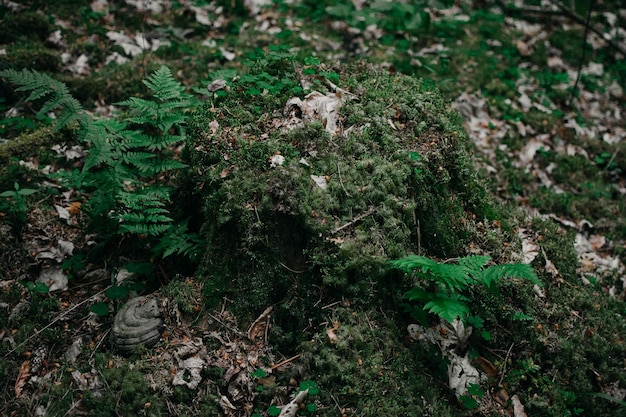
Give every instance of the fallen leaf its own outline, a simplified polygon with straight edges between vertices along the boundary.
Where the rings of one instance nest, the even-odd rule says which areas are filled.
[[[513,405],[513,409],[514,417],[527,417],[527,416],[525,412],[523,404],[520,401],[517,395],[513,395],[511,398]]]
[[[17,398],[21,397],[25,383],[30,376],[30,361],[26,360],[21,364],[17,379],[16,380],[14,391]]]
[[[327,329],[327,336],[329,340],[330,344],[336,344],[338,341],[338,337],[336,333],[335,334],[336,330],[338,330],[340,326],[339,322],[334,322],[332,328]]]
[[[476,360],[476,361],[482,370],[486,373],[489,378],[495,378],[498,376],[499,372],[498,370],[492,362],[485,358],[481,356],[479,356]]]
[[[73,216],[77,216],[81,211],[81,202],[72,202],[66,209],[72,217]]]
[[[272,305],[264,310],[261,314],[250,326],[247,332],[248,338],[253,341],[258,337],[265,335],[268,324],[269,319],[269,315],[274,307]]]
[[[310,177],[318,187],[322,189],[322,190],[326,190],[327,188],[327,180],[325,176],[310,175]]]

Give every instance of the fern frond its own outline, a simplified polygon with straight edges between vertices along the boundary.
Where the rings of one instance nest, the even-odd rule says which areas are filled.
[[[153,249],[154,253],[165,258],[173,254],[183,255],[193,261],[197,259],[202,252],[203,239],[196,233],[191,233],[187,232],[187,228],[188,220],[172,225],[165,235],[162,236],[158,244]]]
[[[129,233],[138,235],[157,236],[161,235],[169,229],[169,224],[156,224],[134,223],[121,223],[120,226],[120,233]]]
[[[167,101],[179,98],[183,96],[185,89],[173,76],[170,69],[165,66],[163,66],[151,75],[147,80],[143,80],[144,84],[153,91],[155,96],[161,101]]]
[[[0,71],[0,77],[6,78],[10,82],[19,86],[15,91],[21,91],[30,92],[26,100],[31,101],[50,96],[38,112],[40,116],[50,111],[61,108],[61,114],[54,127],[58,130],[72,121],[78,120],[84,128],[89,123],[90,119],[84,112],[80,103],[73,97],[64,83],[53,78],[45,74],[32,70],[25,69],[20,72],[15,70],[11,69]]]
[[[109,140],[107,140],[106,129],[101,124],[95,123],[90,123],[88,126],[84,136],[85,140],[89,142],[91,146],[85,158],[83,166],[83,172],[90,170],[92,168],[111,161],[113,160],[114,154],[113,149]]]
[[[129,149],[136,148],[145,148],[151,151],[160,151],[165,149],[170,146],[181,142],[185,139],[185,135],[179,135],[165,134],[157,136],[151,136],[139,131],[128,132],[127,136],[127,141],[126,145]]]
[[[469,315],[470,311],[466,303],[460,300],[446,297],[440,297],[442,298],[437,298],[429,302],[424,306],[424,310],[426,310],[437,315],[447,321],[451,323],[458,318],[464,319]]]
[[[184,141],[186,137],[184,134],[178,135],[164,134],[164,135],[153,137],[153,141],[147,148],[151,150],[156,150],[160,151],[168,147]]]
[[[161,159],[157,162],[153,164],[149,172],[154,173],[158,173],[175,170],[187,167],[187,165],[183,163],[176,160]]]
[[[129,213],[124,213],[118,216],[118,219],[124,222],[139,224],[162,223],[168,223],[174,221],[170,217],[160,214],[148,214],[133,212]]]
[[[142,210],[148,208],[162,207],[165,205],[165,201],[169,201],[169,193],[158,193],[156,189],[141,189],[134,192],[123,191],[118,194],[118,199],[124,206],[133,211],[138,210]]]
[[[476,278],[489,287],[493,287],[502,278],[516,278],[529,280],[533,283],[542,287],[543,285],[530,265],[526,264],[506,264],[504,265],[495,265],[488,268],[481,272]]]
[[[473,281],[466,268],[459,265],[439,263],[432,269],[430,274],[425,274],[427,278],[437,283],[441,286],[444,286],[446,290],[451,291],[461,290],[465,288]]]
[[[126,163],[136,167],[143,172],[147,172],[151,170],[153,164],[152,160],[153,160],[157,157],[154,154],[145,152],[134,152],[128,151],[123,156],[123,161]]]
[[[128,106],[132,113],[139,115],[132,117],[128,120],[134,123],[141,124],[153,123],[159,111],[159,106],[157,102],[134,97],[128,99],[114,104],[124,106]]]
[[[174,126],[178,126],[182,125],[185,121],[184,115],[177,113],[172,113],[170,114],[161,114],[153,124],[163,132],[168,132]]]
[[[391,268],[398,269],[408,274],[413,273],[416,269],[420,268],[427,271],[432,269],[438,265],[437,262],[429,258],[424,257],[417,255],[411,255],[401,259],[388,261]]]
[[[469,256],[463,257],[458,259],[459,265],[466,269],[471,274],[479,273],[484,267],[492,258],[489,256]]]

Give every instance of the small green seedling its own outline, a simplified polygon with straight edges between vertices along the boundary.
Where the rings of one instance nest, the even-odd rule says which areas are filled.
[[[28,188],[20,188],[19,184],[16,181],[14,184],[14,190],[10,190],[0,193],[0,198],[5,198],[9,200],[9,212],[15,216],[20,223],[24,223],[26,220],[26,213],[28,209],[27,200],[26,202],[25,196],[33,194],[37,192],[37,190]]]

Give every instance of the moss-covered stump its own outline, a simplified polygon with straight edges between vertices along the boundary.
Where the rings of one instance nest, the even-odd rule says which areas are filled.
[[[385,261],[418,252],[441,257],[459,256],[478,246],[477,225],[491,215],[490,203],[470,161],[466,136],[459,123],[459,118],[431,82],[357,66],[342,70],[336,82],[343,89],[328,97],[344,99],[338,113],[336,132],[329,132],[330,116],[321,122],[313,120],[289,130],[303,109],[285,105],[293,95],[305,96],[292,62],[287,59],[272,59],[252,67],[250,73],[228,82],[226,88],[216,92],[214,98],[194,120],[188,160],[194,171],[191,188],[198,190],[191,205],[202,202],[203,230],[208,246],[198,274],[206,278],[205,290],[208,301],[221,302],[223,296],[235,301],[236,310],[254,315],[270,304],[280,304],[278,313],[299,319],[279,322],[295,324],[311,314],[306,309],[340,300],[367,303],[381,298],[392,300],[394,293]],[[310,80],[319,91],[326,83],[312,76]]]

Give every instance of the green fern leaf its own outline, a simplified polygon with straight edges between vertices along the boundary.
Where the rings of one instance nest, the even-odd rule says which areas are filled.
[[[148,79],[143,81],[144,84],[153,91],[156,97],[161,101],[167,101],[179,98],[183,96],[185,89],[182,85],[175,80],[169,68],[162,66],[161,68],[151,75]]]
[[[482,282],[488,287],[492,287],[498,283],[501,278],[516,278],[528,280],[537,285],[542,286],[543,285],[530,265],[526,264],[506,264],[504,265],[495,265],[488,268],[481,272],[481,274],[477,276],[477,279]]]
[[[410,301],[418,301],[426,303],[432,300],[434,296],[433,292],[427,291],[417,286],[412,288],[405,293],[403,298],[404,298]]]
[[[149,172],[154,174],[169,171],[175,170],[187,167],[187,165],[181,162],[174,160],[163,159],[153,164]]]
[[[154,253],[165,258],[174,254],[182,255],[193,261],[202,253],[201,247],[202,249],[203,240],[197,233],[188,233],[187,228],[188,220],[186,220],[177,224],[173,224],[167,232],[161,238],[158,244],[153,249]]]
[[[491,256],[470,256],[464,257],[458,259],[458,264],[464,268],[471,274],[479,273],[484,267],[491,259]]]
[[[417,255],[411,255],[404,258],[397,260],[392,260],[388,262],[391,268],[398,269],[408,274],[412,273],[419,268],[426,271],[431,270],[439,264],[437,262],[429,258],[424,257]]]
[[[125,153],[123,157],[124,162],[133,166],[137,167],[140,171],[144,172],[150,172],[152,169],[153,161],[156,157],[154,154],[145,152],[129,152],[131,151]]]
[[[436,266],[431,269],[431,273],[427,275],[427,278],[437,283],[441,286],[442,285],[449,291],[461,290],[467,287],[472,281],[467,269],[459,265],[438,263]]]
[[[70,94],[69,90],[65,84],[45,74],[40,73],[34,70],[23,69],[21,72],[10,69],[8,70],[0,71],[0,77],[8,79],[11,83],[19,86],[15,91],[24,91],[30,93],[26,100],[33,101],[49,96],[50,97],[43,105],[37,114],[40,116],[61,107],[61,116],[56,120],[55,128],[59,129],[66,125],[72,121],[77,120],[84,128],[91,121],[90,117],[84,113],[83,109],[80,103]]]
[[[134,123],[141,124],[152,123],[158,114],[159,108],[159,104],[152,101],[134,97],[128,99],[114,104],[124,106],[128,106],[131,112],[139,115],[128,119]]]
[[[447,298],[437,298],[425,304],[424,309],[437,315],[443,319],[451,323],[458,318],[464,319],[470,312],[467,304],[457,299]]]

